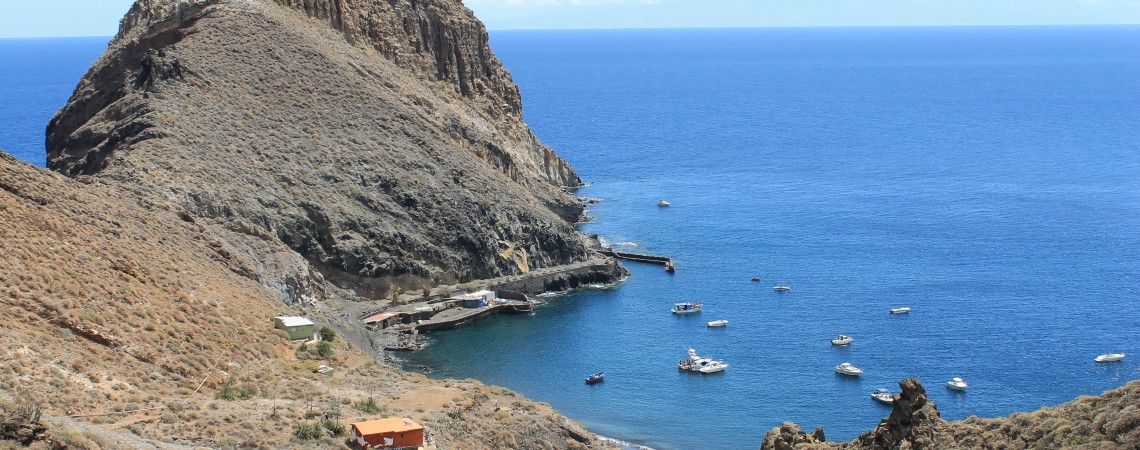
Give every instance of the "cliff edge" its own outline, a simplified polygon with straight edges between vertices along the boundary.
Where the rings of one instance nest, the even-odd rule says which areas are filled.
[[[963,420],[949,422],[942,420],[935,404],[927,399],[926,390],[916,378],[909,378],[899,382],[901,391],[895,395],[891,414],[872,431],[862,434],[851,442],[839,443],[825,441],[822,426],[809,435],[793,423],[787,422],[769,431],[764,437],[760,450],[839,449],[886,450],[891,449],[1019,449],[1058,448],[1122,450],[1140,450],[1140,381],[1135,381],[1097,397],[1085,396],[1065,404],[1028,413],[1016,413],[1007,418],[985,419],[971,416]]]
[[[573,228],[584,212],[581,203],[567,191],[581,184],[572,167],[539,142],[523,122],[518,89],[488,46],[485,27],[457,0],[139,0],[122,20],[119,34],[82,80],[69,101],[47,128],[48,167],[69,176],[111,179],[159,193],[179,205],[223,239],[228,251],[251,258],[250,274],[288,303],[324,299],[333,291],[364,298],[382,298],[397,289],[409,289],[517,274],[589,259],[588,242]]]

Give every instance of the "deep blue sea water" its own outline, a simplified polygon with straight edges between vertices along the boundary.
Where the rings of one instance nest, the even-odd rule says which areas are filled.
[[[45,130],[50,119],[67,101],[84,73],[106,48],[110,38],[106,37],[76,38],[0,39],[0,149],[18,158],[40,166],[45,166]]]
[[[633,276],[617,287],[544,298],[533,316],[502,316],[434,336],[435,345],[408,360],[435,368],[434,377],[476,378],[545,401],[596,432],[662,449],[757,448],[765,431],[789,419],[809,429],[822,424],[831,439],[850,440],[890,412],[867,396],[908,376],[919,376],[945,417],[1001,416],[1102,392],[1140,376],[1140,27],[997,27],[991,28],[912,28],[524,31],[492,31],[492,45],[522,89],[526,119],[539,137],[571,162],[590,185],[578,194],[602,200],[589,211],[598,219],[582,228],[624,248],[675,257],[679,271],[669,276],[658,266],[629,264]],[[42,165],[44,125],[104,46],[96,41],[0,41],[0,147]],[[725,373],[704,376],[678,372],[675,365],[689,346],[731,364]],[[668,313],[672,302],[702,300],[706,311],[684,318]],[[832,367],[847,360],[867,371],[857,381],[833,374]],[[1091,358],[1110,350],[1132,355],[1119,364],[1095,364]],[[969,393],[953,394],[941,384],[957,375],[971,383]],[[842,332],[857,339],[849,348],[833,348],[827,340]],[[595,371],[606,371],[606,382],[586,387],[582,378]],[[890,316],[888,307],[913,306],[910,315]],[[730,319],[725,329],[707,329],[705,321]],[[770,290],[777,282],[793,286],[787,294]]]
[[[909,376],[919,376],[945,417],[1002,416],[1101,392],[1140,377],[1140,41],[1140,27],[1019,27],[552,31],[493,31],[491,44],[522,89],[525,117],[538,136],[572,163],[590,185],[578,194],[602,199],[590,210],[597,220],[583,227],[613,243],[636,243],[629,249],[676,257],[678,273],[667,276],[659,266],[631,264],[632,278],[617,287],[548,298],[533,316],[498,318],[437,335],[434,346],[410,359],[442,370],[431,376],[478,379],[514,389],[551,405],[599,433],[663,449],[757,449],[764,432],[790,419],[809,429],[822,424],[831,439],[850,440],[890,413],[868,396]],[[703,376],[677,372],[675,364],[689,346],[731,364],[723,374]],[[667,312],[672,303],[689,299],[707,303],[701,314],[679,318]],[[834,374],[831,368],[846,360],[867,371],[858,381]],[[1111,349],[1136,355],[1121,363],[1101,365],[1091,359]],[[959,375],[972,385],[966,394],[953,394],[942,383]],[[849,348],[833,348],[828,340],[841,332],[857,339]],[[586,387],[582,378],[594,371],[606,371],[606,382]],[[889,307],[913,306],[909,316],[890,316]],[[707,329],[707,320],[729,319],[726,329]],[[779,295],[770,287],[787,283],[793,291]]]

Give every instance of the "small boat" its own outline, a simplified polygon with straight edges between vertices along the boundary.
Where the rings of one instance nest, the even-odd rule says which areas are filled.
[[[679,370],[684,370],[703,373],[711,373],[723,371],[729,366],[722,361],[718,361],[708,358],[698,356],[695,349],[690,348],[688,351],[688,357],[679,361],[678,366]]]
[[[1114,362],[1122,360],[1126,355],[1123,353],[1106,353],[1095,358],[1096,362],[1104,363],[1109,362]]]
[[[686,302],[684,303],[679,303],[675,304],[671,311],[675,314],[687,314],[699,312],[703,306],[703,303]]]
[[[692,370],[705,374],[710,373],[720,372],[726,369],[729,365],[721,361],[717,361],[706,358],[708,361],[703,361],[698,365],[694,365]]]
[[[773,290],[779,292],[786,292],[791,290],[790,286],[784,285],[777,285],[773,287]]]
[[[960,377],[955,377],[946,383],[946,386],[950,389],[958,391],[964,391],[968,388],[968,384]]]
[[[841,346],[850,344],[854,339],[847,335],[839,335],[830,341],[832,345],[837,345]]]
[[[905,314],[910,312],[912,308],[908,307],[900,307],[896,308],[891,308],[889,311],[890,314]]]
[[[708,327],[723,327],[727,325],[728,324],[728,320],[724,319],[719,319],[721,320],[717,320],[711,321],[707,323]]]
[[[660,200],[657,204],[657,206],[662,207],[667,207],[671,205],[671,203],[665,200]]]
[[[595,373],[586,378],[585,381],[586,384],[594,384],[602,382],[605,378],[605,374],[601,372]]]
[[[758,282],[762,280],[758,277],[753,277],[752,276],[751,281],[756,282]]]
[[[861,375],[864,371],[860,369],[847,362],[844,362],[834,368],[835,372],[842,375],[857,376]]]
[[[893,395],[890,391],[885,388],[879,388],[870,396],[875,400],[887,404],[893,404]]]

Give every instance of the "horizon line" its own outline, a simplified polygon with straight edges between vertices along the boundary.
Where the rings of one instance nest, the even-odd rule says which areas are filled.
[[[486,27],[486,31],[578,31],[601,30],[691,30],[714,29],[784,29],[793,28],[800,29],[823,28],[966,28],[1033,27],[1140,27],[1140,23],[1058,23],[1056,24],[969,24],[905,25],[765,25],[743,26],[629,26],[607,27],[552,27],[548,28],[536,27],[510,27],[498,28]],[[67,39],[98,38],[113,39],[114,35],[106,35],[19,36],[0,36],[0,40],[37,39]]]

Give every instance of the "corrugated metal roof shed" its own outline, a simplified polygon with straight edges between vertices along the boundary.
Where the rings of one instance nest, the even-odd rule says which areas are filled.
[[[420,429],[424,428],[411,419],[405,418],[392,417],[390,418],[354,423],[350,424],[362,435],[367,435],[379,433],[404,432]]]
[[[291,316],[281,316],[275,318],[278,319],[282,322],[283,326],[289,327],[311,325],[315,323],[308,319],[303,317]]]

